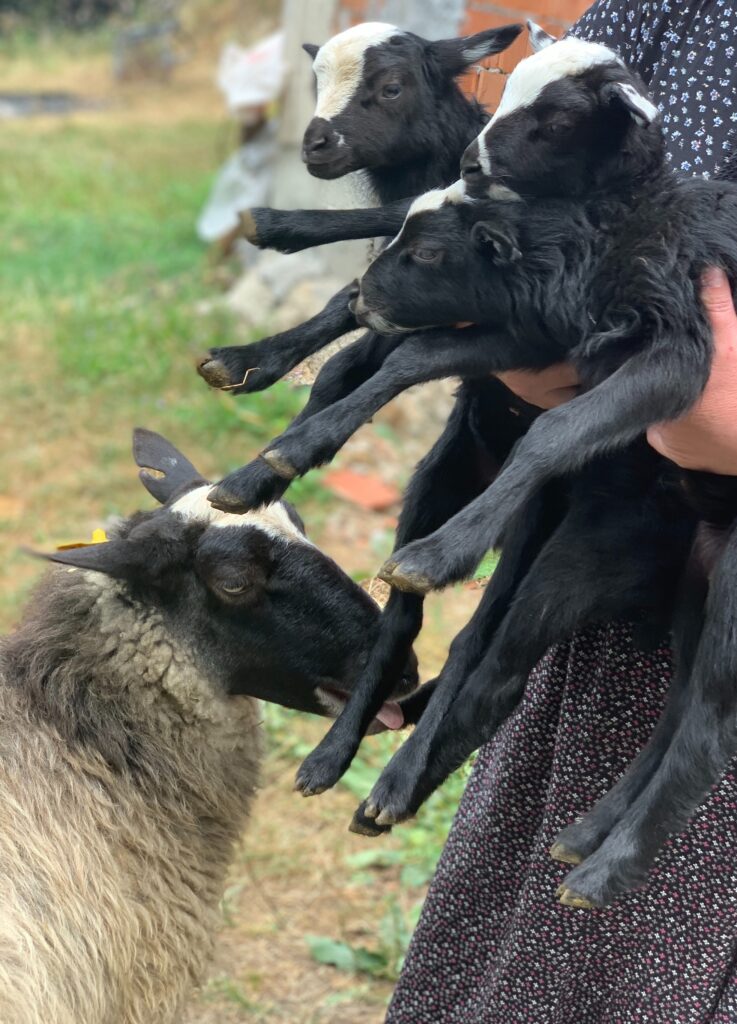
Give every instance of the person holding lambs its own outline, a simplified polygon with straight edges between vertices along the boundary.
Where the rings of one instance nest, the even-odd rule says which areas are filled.
[[[387,1016],[387,1024],[730,1024],[737,1018],[737,869],[733,852],[737,838],[737,765],[732,765],[684,833],[668,841],[645,887],[601,912],[562,908],[551,896],[561,871],[547,852],[559,829],[585,812],[612,786],[647,740],[663,706],[672,668],[669,649],[641,650],[635,645],[631,624],[618,622],[590,629],[549,653],[532,674],[520,709],[481,752],[450,835]],[[613,47],[644,78],[662,111],[670,158],[682,173],[709,174],[734,163],[737,146],[737,73],[734,68],[737,10],[725,0],[676,5],[599,0],[574,28],[575,35]],[[702,296],[712,328],[716,353],[710,383],[697,405],[682,420],[650,429],[650,444],[681,466],[737,475],[737,319],[726,275],[714,268],[702,280]],[[539,374],[505,374],[505,382],[528,401],[548,409],[575,394],[576,380],[568,367]]]

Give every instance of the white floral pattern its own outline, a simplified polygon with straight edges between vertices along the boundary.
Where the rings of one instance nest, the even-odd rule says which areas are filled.
[[[546,853],[558,830],[586,810],[609,789],[647,739],[661,711],[671,673],[667,650],[645,653],[634,647],[629,626],[615,624],[588,631],[549,653],[533,673],[520,708],[480,754],[451,831],[387,1017],[387,1024],[736,1024],[737,1011],[737,762],[733,765],[683,833],[667,842],[644,890],[627,895],[606,911],[577,911],[560,906],[553,893],[566,871]],[[737,0],[627,3],[599,0],[574,28],[576,35],[608,43],[642,75],[662,111],[670,158],[681,172],[737,178],[737,73],[734,68],[737,37]]]

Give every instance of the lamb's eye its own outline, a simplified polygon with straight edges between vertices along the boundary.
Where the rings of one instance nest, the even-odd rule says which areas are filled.
[[[433,263],[437,261],[441,255],[441,250],[426,247],[413,250],[412,255],[415,260],[421,263]]]
[[[551,121],[544,125],[542,128],[543,133],[549,137],[562,137],[571,132],[573,127],[570,123],[559,121]]]
[[[393,83],[383,86],[381,94],[383,98],[394,99],[400,95],[402,91],[401,85],[397,83]]]

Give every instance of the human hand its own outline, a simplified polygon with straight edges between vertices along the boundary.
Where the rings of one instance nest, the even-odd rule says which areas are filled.
[[[674,421],[654,425],[648,432],[648,441],[661,454],[683,468],[713,472],[726,475],[737,475],[737,316],[726,272],[717,268],[709,268],[702,277],[701,297],[713,332],[714,352],[710,376],[703,394],[695,405],[682,417]]]

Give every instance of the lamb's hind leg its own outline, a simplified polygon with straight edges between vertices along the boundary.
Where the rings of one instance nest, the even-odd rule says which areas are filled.
[[[337,293],[320,313],[294,328],[245,346],[214,347],[198,362],[197,371],[212,388],[225,389],[236,395],[257,392],[267,389],[307,357],[358,326],[349,304],[354,285],[350,284]]]
[[[684,644],[686,657],[676,667],[674,698],[681,704],[680,715],[671,741],[650,781],[596,851],[566,877],[561,888],[562,898],[573,905],[605,906],[618,896],[641,884],[668,835],[683,829],[737,751],[737,687],[734,682],[737,677],[737,603],[733,585],[737,570],[737,535],[733,532],[710,582],[701,632],[690,672],[688,662],[688,642]],[[697,633],[699,594],[685,594],[685,599],[694,604],[691,612],[693,633]]]
[[[423,801],[476,749],[491,737],[522,697],[530,671],[550,646],[570,637],[578,628],[628,612],[643,604],[654,604],[667,590],[669,572],[656,571],[651,552],[640,559],[641,541],[662,547],[657,557],[667,558],[667,524],[643,522],[641,516],[642,496],[633,495],[629,508],[621,501],[607,517],[606,504],[592,508],[584,489],[577,495],[584,508],[573,508],[540,553],[520,585],[490,647],[463,686],[431,736],[425,736],[423,721],[399,754],[406,774],[400,786],[389,786],[382,775],[368,801],[377,812],[379,823],[401,820],[415,813]],[[410,759],[404,749],[422,743],[423,757]]]
[[[686,347],[680,337],[665,338],[632,358],[592,390],[544,414],[532,426],[513,457],[493,485],[435,533],[396,552],[381,570],[380,577],[398,588],[414,585],[417,580],[424,581],[424,591],[443,587],[470,574],[488,549],[494,546],[507,523],[515,518],[533,493],[552,477],[573,474],[597,456],[629,445],[653,423],[676,418],[695,401],[708,376],[708,358],[697,346]],[[663,350],[669,342],[667,373],[664,368]]]
[[[647,743],[628,767],[625,773],[582,819],[564,828],[558,836],[550,851],[552,857],[564,863],[579,864],[596,850],[625,815],[654,776],[664,757],[683,714],[687,682],[693,663],[703,624],[703,608],[707,590],[707,579],[698,549],[693,548],[680,585],[680,595],[673,618],[672,633],[675,646],[676,673],[669,689],[664,709]],[[634,537],[631,550],[642,551],[642,547]]]

